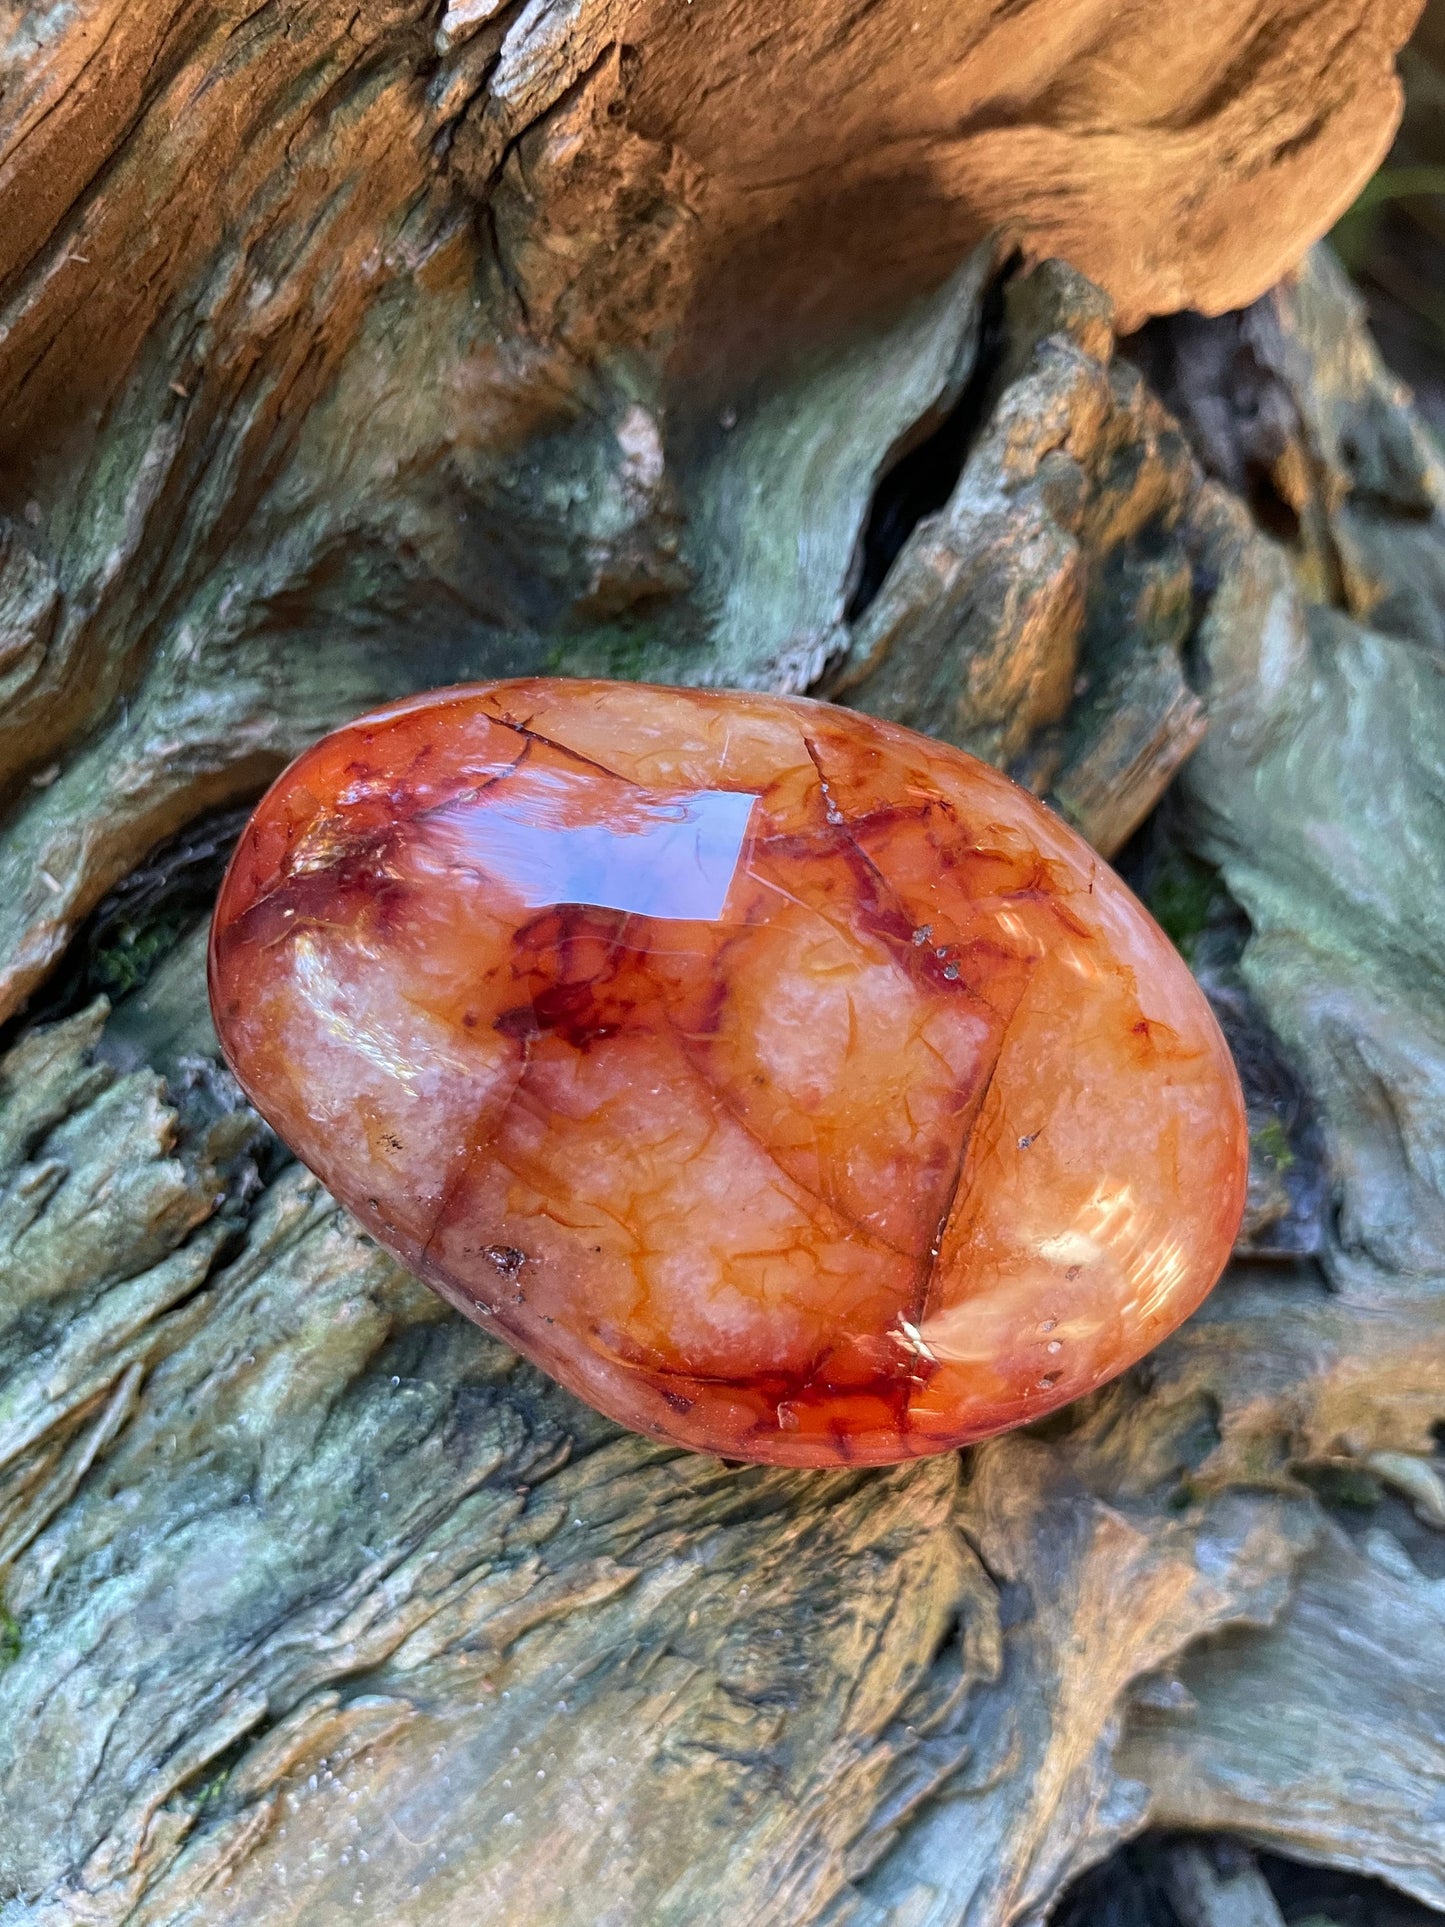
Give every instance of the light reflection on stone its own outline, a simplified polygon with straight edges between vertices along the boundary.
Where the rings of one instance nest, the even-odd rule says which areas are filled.
[[[1106,866],[1032,797],[960,753],[852,713],[785,699],[540,680],[436,693],[337,731],[286,772],[251,821],[224,886],[213,933],[212,998],[223,1046],[253,1102],[370,1230],[447,1297],[606,1412],[692,1447],[786,1463],[878,1462],[934,1451],[1034,1418],[1097,1385],[1147,1350],[1198,1303],[1224,1264],[1242,1208],[1247,1143],[1236,1077],[1211,1013],[1177,954]]]

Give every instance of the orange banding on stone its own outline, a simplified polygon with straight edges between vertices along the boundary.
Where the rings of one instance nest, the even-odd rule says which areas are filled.
[[[261,803],[236,852],[214,918],[212,1004],[225,1052],[253,1103],[370,1231],[448,1299],[607,1414],[690,1447],[783,1464],[879,1463],[944,1449],[1041,1416],[1135,1361],[1198,1305],[1225,1263],[1243,1208],[1247,1143],[1238,1079],[1213,1015],[1175,950],[1105,863],[1030,795],[967,755],[864,716],[799,700],[545,679],[438,691],[359,720],[301,756]]]

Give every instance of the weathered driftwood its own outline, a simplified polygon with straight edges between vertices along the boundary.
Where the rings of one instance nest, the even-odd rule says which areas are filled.
[[[9,1923],[389,1920],[1007,1922],[1045,1909],[1072,1874],[1147,1821],[1214,1826],[1388,1878],[1445,1906],[1439,1823],[1445,1638],[1433,1528],[1445,1513],[1432,1429],[1445,1411],[1439,908],[1445,683],[1408,585],[1445,550],[1440,467],[1371,355],[1337,275],[1326,260],[1219,336],[1254,330],[1281,345],[1273,389],[1319,479],[1307,505],[1335,545],[1369,550],[1381,629],[1319,599],[1309,544],[1287,554],[1197,464],[1111,343],[1096,295],[1052,268],[1007,289],[994,377],[947,501],[909,534],[876,599],[903,610],[915,557],[947,548],[995,477],[998,553],[1036,554],[1046,504],[1025,479],[1048,464],[1075,543],[1079,609],[1106,592],[1118,659],[1186,656],[1212,717],[1169,834],[1205,883],[1178,935],[1265,1014],[1320,1105],[1336,1189],[1316,1261],[1240,1263],[1199,1318],[1127,1381],[1039,1432],[886,1474],[795,1475],[726,1466],[618,1435],[410,1284],[260,1133],[208,1056],[198,928],[108,1020],[103,1004],[21,1037],[4,1070],[4,1387],[0,1400],[6,1647],[0,1682],[0,1861]],[[1164,597],[1132,552],[1141,472],[1160,477],[1154,555],[1189,613],[1152,628]],[[992,644],[980,601],[949,633],[963,683]],[[1107,645],[1086,622],[1048,631],[1054,652]],[[871,673],[915,647],[906,614]],[[1173,329],[1139,348],[1166,375]],[[1116,479],[1095,464],[1114,419]],[[1255,931],[1240,958],[1232,902]]]
[[[1346,195],[1388,131],[1391,49],[1414,7],[1323,2],[1257,10],[1199,0],[1188,66],[1157,7],[872,7],[849,25],[676,5],[128,7],[0,10],[4,42],[0,538],[0,989],[16,1020],[0,1083],[0,1920],[6,1925],[330,1922],[995,1924],[1039,1915],[1077,1871],[1147,1824],[1216,1828],[1388,1879],[1445,1908],[1444,1468],[1445,1042],[1439,938],[1445,889],[1445,478],[1325,257],[1239,316],[1157,323],[1117,349],[1109,299],[1072,267],[1014,268],[982,231],[1001,216],[1095,271],[1132,321],[1179,298],[1212,308],[1254,294]],[[1244,1255],[1200,1317],[1126,1382],[1033,1433],[885,1474],[780,1474],[670,1454],[589,1414],[407,1280],[264,1134],[216,1063],[203,1002],[203,900],[231,803],[328,722],[389,689],[541,665],[830,691],[1003,760],[1130,866],[1219,1003],[1250,1085],[1257,1155]],[[1215,1875],[1179,1860],[1179,1904],[1206,1919]]]

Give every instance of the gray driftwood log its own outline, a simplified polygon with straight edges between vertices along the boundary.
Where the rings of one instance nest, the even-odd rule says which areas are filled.
[[[1181,303],[1217,310],[1258,294],[1346,198],[1389,132],[1391,54],[1414,8],[1336,0],[1258,10],[1200,0],[1189,70],[1145,6],[785,9],[596,3],[134,6],[0,7],[0,370],[1,982],[12,1027],[0,1087],[0,1914],[5,1927],[527,1922],[527,1927],[999,1927],[1045,1914],[1073,1875],[1149,1824],[1210,1829],[1386,1879],[1445,1910],[1445,966],[1445,474],[1323,253],[1243,311],[1114,329]],[[1035,1431],[891,1472],[780,1473],[674,1454],[594,1417],[408,1280],[265,1134],[217,1063],[203,1003],[204,899],[239,803],[319,728],[390,689],[539,666],[824,692],[948,737],[1007,765],[1128,865],[1213,995],[1239,1053],[1255,1124],[1251,1204],[1237,1262],[1201,1315],[1135,1374]],[[1207,1925],[1222,1876],[1179,1855],[1179,1906]]]

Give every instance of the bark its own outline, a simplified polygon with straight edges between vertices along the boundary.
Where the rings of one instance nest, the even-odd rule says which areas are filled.
[[[1410,8],[1283,7],[1241,52],[1235,8],[1203,7],[1198,69],[1166,60],[1152,10],[1027,9],[1026,79],[995,112],[1016,14],[963,7],[916,42],[886,5],[835,28],[726,11],[534,5],[516,8],[77,8],[9,17],[8,270],[0,361],[5,446],[0,971],[15,1020],[0,1093],[0,1922],[39,1923],[728,1922],[913,1927],[1037,1919],[1077,1874],[1148,1824],[1213,1828],[1390,1881],[1445,1909],[1442,1809],[1445,1036],[1438,935],[1445,880],[1445,474],[1325,254],[1241,313],[1157,321],[1119,345],[1108,292],[1040,254],[1062,244],[1107,282],[1124,316],[1253,296],[1388,132],[1388,53]],[[1238,1261],[1199,1317],[1121,1384],[1033,1431],[887,1473],[793,1474],[676,1455],[586,1411],[406,1278],[268,1137],[217,1063],[203,998],[204,905],[240,799],[329,721],[392,689],[535,666],[816,690],[931,730],[1006,764],[1127,864],[1214,997],[1242,1063],[1255,1129],[1251,1208]],[[1249,1880],[1176,1856],[1180,1918],[1265,1906]],[[1204,193],[1142,268],[1122,242],[1173,177]],[[1346,75],[1301,128],[1278,78],[1309,58]],[[1222,239],[1252,179],[1272,214]],[[981,235],[1001,216],[1024,224],[1025,259]]]

